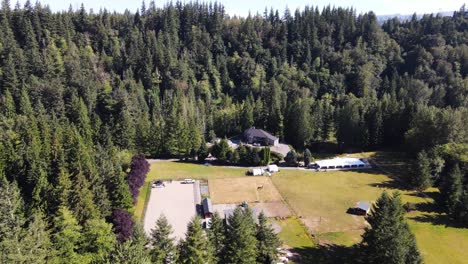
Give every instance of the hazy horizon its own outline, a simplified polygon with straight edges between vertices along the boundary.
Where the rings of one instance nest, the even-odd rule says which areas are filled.
[[[235,1],[219,0],[217,2],[225,6],[226,13],[230,15],[246,16],[249,14],[263,13],[265,8],[277,10],[282,14],[286,7],[293,11],[299,8],[301,10],[306,6],[318,6],[320,10],[327,5],[338,7],[351,7],[355,9],[357,14],[372,11],[378,15],[384,16],[389,15],[410,15],[415,13],[421,14],[456,11],[464,4],[464,1],[454,0],[438,1],[430,0],[432,1],[414,0],[410,1],[398,0],[384,0],[380,1],[366,0],[343,1],[333,0],[318,0],[314,1],[294,0],[285,1],[279,0],[271,0],[267,1],[263,0],[239,0]],[[71,4],[74,9],[78,9],[82,2],[87,10],[93,9],[96,13],[102,8],[112,11],[122,12],[127,9],[132,12],[134,12],[141,7],[142,1],[108,0],[84,0],[80,1],[72,0],[68,1],[58,0],[40,0],[40,4],[47,5],[54,11],[67,10]],[[161,7],[172,1],[165,0],[163,1],[155,1],[158,7]],[[18,1],[22,6],[27,1],[25,0]],[[214,3],[215,1],[199,1],[202,2],[210,2]],[[16,3],[11,0],[12,7]],[[150,1],[145,1],[147,6]],[[183,2],[193,2],[191,1],[180,1]],[[30,2],[34,4],[35,0]]]

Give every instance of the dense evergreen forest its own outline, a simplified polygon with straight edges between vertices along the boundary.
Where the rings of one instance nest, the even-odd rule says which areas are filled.
[[[253,126],[267,130],[300,151],[317,142],[334,142],[346,150],[367,150],[394,147],[418,159],[413,186],[423,189],[433,185],[439,186],[444,194],[441,202],[456,221],[468,223],[468,176],[468,11],[463,7],[450,17],[430,15],[405,21],[392,19],[379,26],[375,13],[358,14],[351,8],[308,7],[296,12],[267,10],[262,14],[241,18],[228,16],[222,5],[215,3],[174,3],[158,9],[153,1],[134,12],[114,13],[102,10],[92,12],[84,9],[54,12],[39,3],[11,6],[8,0],[2,0],[0,15],[0,263],[77,262],[144,263],[146,238],[131,216],[132,207],[148,168],[140,153],[147,157],[190,157],[206,151],[206,143],[217,137],[232,137]]]

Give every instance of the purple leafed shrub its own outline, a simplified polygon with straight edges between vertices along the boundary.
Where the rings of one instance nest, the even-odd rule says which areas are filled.
[[[137,155],[132,158],[132,161],[130,167],[130,171],[127,176],[127,180],[133,199],[135,205],[139,192],[145,181],[147,174],[149,171],[150,166],[143,155]]]
[[[113,213],[112,218],[113,216],[114,232],[115,232],[117,236],[117,240],[120,242],[124,242],[130,239],[133,233],[133,230],[134,224],[132,216],[128,211],[120,209],[117,209],[113,211]]]

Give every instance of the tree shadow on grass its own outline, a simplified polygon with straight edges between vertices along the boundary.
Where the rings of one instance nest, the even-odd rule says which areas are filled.
[[[418,203],[414,205],[416,210],[420,212],[429,213],[442,213],[442,211],[440,207],[437,204],[428,202],[424,202],[422,203]]]
[[[408,195],[416,197],[425,198],[429,198],[433,200],[433,201],[437,201],[439,199],[440,195],[440,193],[435,191],[428,191],[424,192],[415,192],[408,194]]]
[[[410,219],[417,222],[424,223],[429,223],[436,226],[441,226],[457,228],[468,228],[468,226],[458,223],[454,221],[448,215],[444,213],[439,213],[435,214],[425,214],[408,218]]]
[[[293,259],[295,263],[307,264],[312,263],[331,263],[350,264],[357,263],[356,258],[358,253],[357,246],[349,247],[338,245],[323,245],[325,246],[311,247],[307,247],[295,248],[291,250],[291,251],[300,255],[300,258],[296,259]]]
[[[392,179],[390,180],[378,183],[372,183],[368,184],[369,186],[386,189],[395,190],[397,190],[408,191],[412,189],[408,187],[408,186],[401,183]]]

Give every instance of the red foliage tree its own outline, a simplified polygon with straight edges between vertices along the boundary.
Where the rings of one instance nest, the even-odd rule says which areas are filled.
[[[134,223],[132,216],[128,211],[120,209],[115,209],[117,210],[114,210],[112,215],[114,227],[114,231],[117,236],[117,240],[120,242],[124,242],[130,239],[133,233]]]
[[[132,158],[132,161],[130,167],[130,171],[127,176],[127,182],[128,182],[133,199],[134,203],[136,203],[138,195],[139,195],[140,189],[143,185],[145,181],[147,174],[149,171],[150,166],[143,155],[137,155]]]

